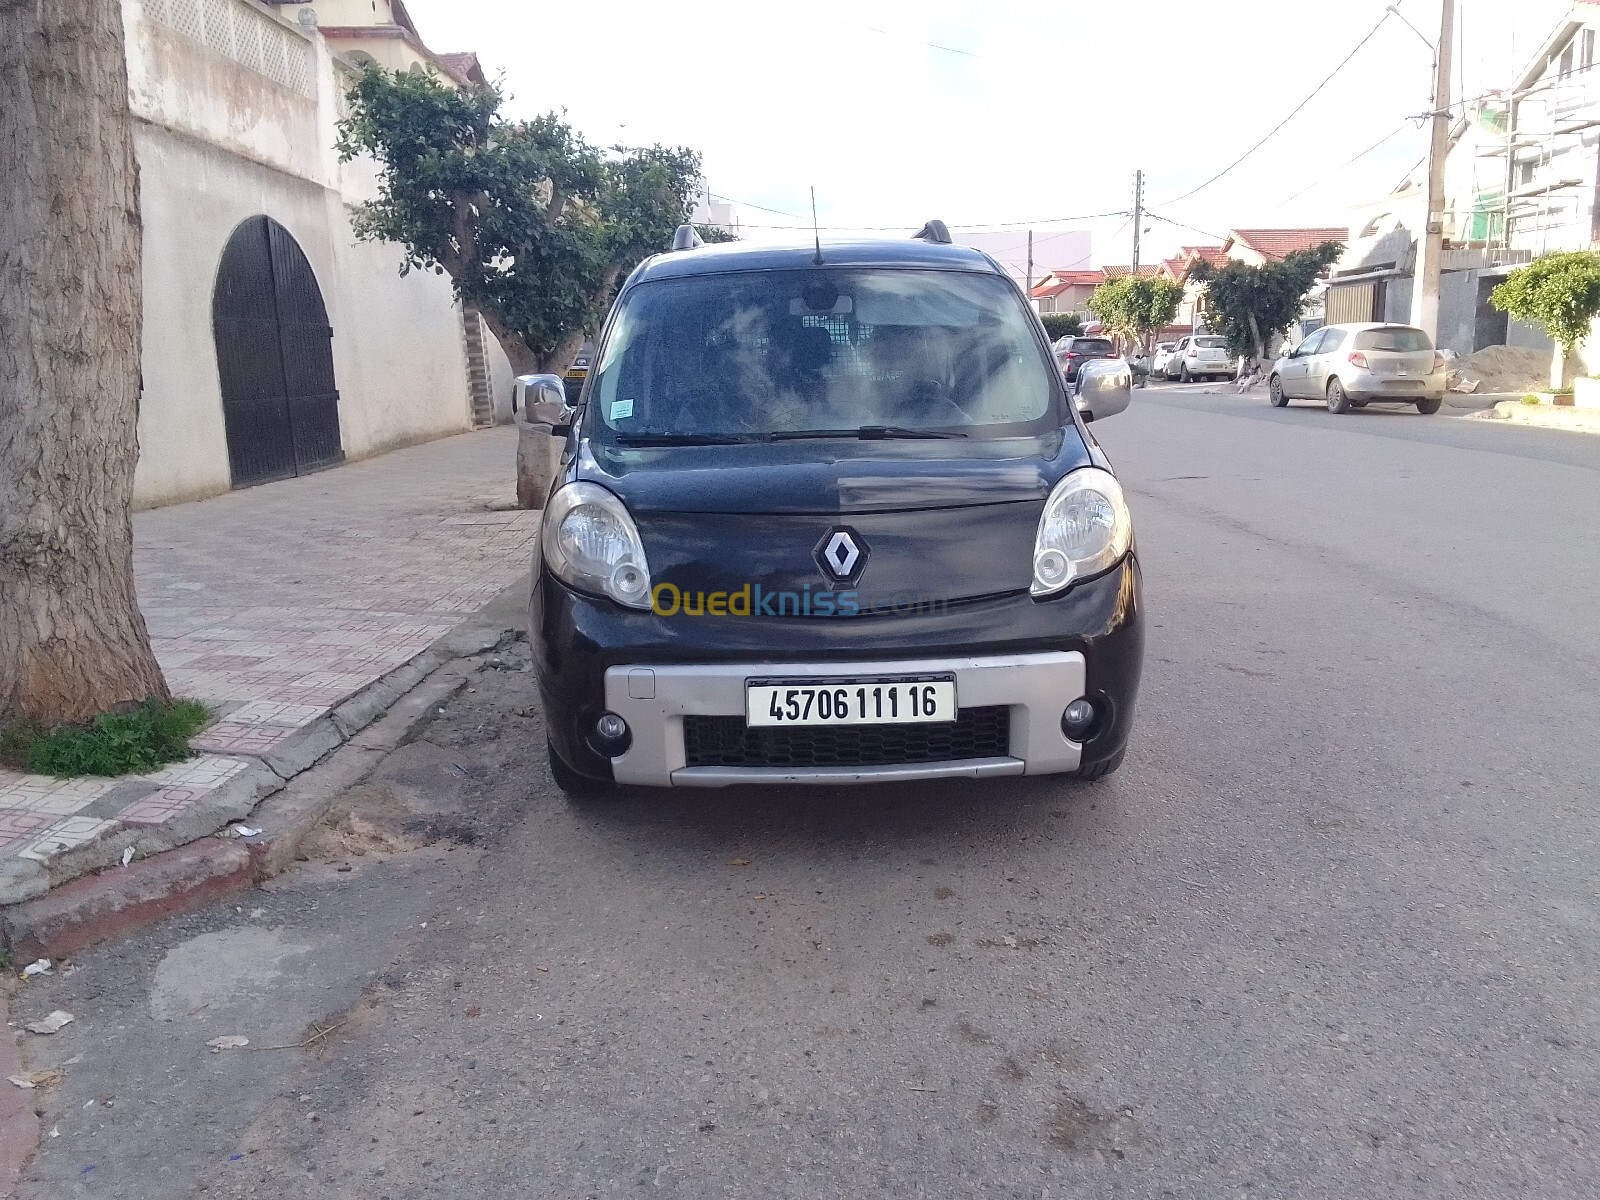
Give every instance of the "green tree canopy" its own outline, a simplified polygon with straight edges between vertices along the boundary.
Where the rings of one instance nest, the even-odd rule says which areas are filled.
[[[738,240],[735,234],[723,226],[712,224],[696,224],[695,228],[702,241],[708,244],[732,242]]]
[[[1201,259],[1193,264],[1187,277],[1206,283],[1206,318],[1212,330],[1227,339],[1232,355],[1253,355],[1258,363],[1264,360],[1269,339],[1286,331],[1303,313],[1306,299],[1317,278],[1335,262],[1345,247],[1335,240],[1307,250],[1293,252],[1281,260],[1254,267],[1234,260],[1217,269]]]
[[[1083,332],[1083,321],[1078,313],[1050,313],[1041,315],[1041,320],[1048,336],[1052,342],[1064,336],[1076,336]]]
[[[504,95],[497,85],[458,89],[436,77],[369,67],[350,94],[350,115],[340,123],[338,150],[344,161],[368,153],[380,164],[379,199],[362,206],[354,222],[359,237],[400,243],[407,253],[401,270],[430,269],[450,275],[458,299],[480,311],[518,373],[562,370],[600,322],[622,275],[644,258],[669,246],[676,227],[686,220],[699,177],[699,156],[688,149],[660,147],[604,152],[588,144],[555,114],[514,122],[500,116]]]
[[[1541,324],[1562,349],[1564,356],[1570,356],[1589,334],[1593,320],[1600,312],[1600,254],[1586,251],[1547,254],[1512,272],[1493,291],[1490,298],[1493,305],[1519,321]]]
[[[1099,285],[1089,299],[1088,306],[1109,332],[1120,335],[1126,348],[1143,344],[1151,333],[1173,323],[1184,294],[1184,287],[1176,281],[1154,277],[1136,277],[1129,275],[1111,279]]]

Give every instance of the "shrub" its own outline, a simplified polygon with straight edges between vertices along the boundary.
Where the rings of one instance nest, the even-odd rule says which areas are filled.
[[[1041,320],[1049,338],[1053,341],[1065,336],[1075,336],[1083,333],[1083,321],[1078,313],[1050,313],[1041,315]]]

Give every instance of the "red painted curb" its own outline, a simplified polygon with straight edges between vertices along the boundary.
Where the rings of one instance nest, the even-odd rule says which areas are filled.
[[[0,1092],[0,1200],[13,1196],[15,1187],[39,1143],[40,1125],[34,1108],[35,1094],[3,1083],[6,1076],[23,1073],[23,1066],[15,1033],[5,1026],[9,1019],[5,998],[0,994],[0,1084],[6,1088]]]
[[[123,933],[202,906],[250,886],[254,880],[250,856],[240,844],[214,839],[206,839],[69,883],[38,899],[8,907],[1,918],[5,940],[16,962],[65,957]]]

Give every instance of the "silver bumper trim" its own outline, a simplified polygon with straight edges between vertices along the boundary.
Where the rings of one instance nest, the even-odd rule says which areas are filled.
[[[932,763],[903,764],[853,768],[773,768],[686,767],[672,772],[671,781],[676,786],[717,787],[746,784],[811,784],[844,785],[951,778],[979,778],[1025,774],[1026,764],[1019,759],[1003,757]]]
[[[605,678],[606,707],[626,719],[633,736],[628,752],[612,760],[617,783],[656,786],[723,786],[736,783],[839,783],[1013,774],[1045,774],[1075,770],[1080,763],[1081,745],[1068,740],[1059,728],[1062,710],[1085,691],[1085,660],[1077,651],[988,656],[833,662],[748,662],[682,665],[628,664],[608,668]],[[936,673],[954,675],[959,708],[1007,705],[1011,711],[1009,756],[1001,758],[849,768],[688,767],[684,750],[683,717],[690,715],[744,716],[747,678],[919,675]]]

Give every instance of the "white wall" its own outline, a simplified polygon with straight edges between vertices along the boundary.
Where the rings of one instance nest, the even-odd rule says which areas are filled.
[[[135,479],[135,504],[146,507],[225,492],[231,484],[211,314],[216,271],[228,240],[241,221],[265,214],[294,236],[316,276],[330,320],[343,449],[348,460],[472,428],[460,318],[447,279],[417,271],[401,279],[399,246],[357,242],[350,228],[351,203],[374,194],[371,164],[339,165],[332,147],[340,99],[333,62],[323,42],[284,27],[247,0],[209,0],[198,7],[169,0],[129,0],[125,3],[144,234],[144,389],[139,428],[141,455]],[[232,58],[215,49],[219,27],[229,34]],[[240,44],[256,47],[254,68],[238,59]],[[204,19],[199,26],[171,24],[198,11]]]

